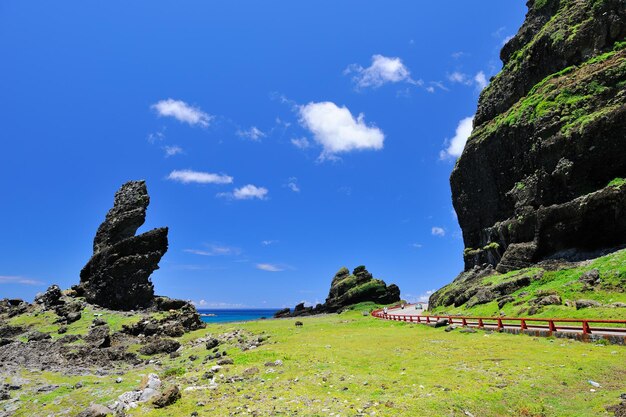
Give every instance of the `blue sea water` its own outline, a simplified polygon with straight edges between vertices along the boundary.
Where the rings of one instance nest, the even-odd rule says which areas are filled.
[[[202,321],[209,323],[218,323],[235,322],[257,320],[263,318],[273,318],[274,313],[278,311],[278,309],[197,309],[201,316]],[[208,313],[212,316],[207,316]]]

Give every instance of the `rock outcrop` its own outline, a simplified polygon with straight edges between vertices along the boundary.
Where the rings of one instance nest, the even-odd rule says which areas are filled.
[[[400,301],[400,290],[397,285],[391,284],[387,286],[385,282],[375,278],[366,270],[365,266],[359,266],[351,273],[346,267],[342,267],[335,275],[332,280],[329,294],[324,304],[319,304],[314,307],[305,307],[303,303],[298,304],[292,312],[290,309],[284,309],[279,311],[275,314],[275,318],[304,316],[309,315],[327,313],[334,313],[340,311],[344,308],[362,302],[370,301],[381,304],[388,304]]]
[[[149,276],[158,268],[158,264],[168,247],[168,228],[160,228],[135,236],[136,231],[145,221],[146,209],[149,203],[149,198],[144,181],[130,181],[122,186],[115,195],[114,206],[107,214],[105,220],[98,229],[93,244],[94,254],[80,273],[80,284],[76,289],[90,303],[117,310],[128,310],[148,307],[154,303],[154,288]]]
[[[431,296],[429,306],[469,306],[497,300],[500,306],[506,304],[510,290],[484,287],[484,277],[497,272],[505,273],[547,262],[575,262],[607,254],[626,245],[626,91],[626,0],[529,0],[527,17],[519,31],[501,50],[503,69],[481,93],[471,135],[451,175],[452,199],[463,234],[465,270],[454,282]],[[557,303],[556,299],[546,299],[541,302]]]
[[[501,272],[517,269],[547,258],[579,259],[597,256],[597,251],[626,244],[626,137],[626,0],[530,0],[526,20],[518,33],[503,48],[501,54],[504,67],[481,94],[471,136],[451,175],[453,201],[463,233],[465,267],[468,271],[476,265],[491,264]]]

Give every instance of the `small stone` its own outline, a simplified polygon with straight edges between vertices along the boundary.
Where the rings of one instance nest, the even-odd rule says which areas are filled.
[[[181,397],[180,391],[178,386],[174,385],[169,387],[153,400],[152,403],[156,408],[161,408],[166,407],[178,401]]]
[[[120,383],[124,380],[120,377],[119,377],[117,378],[116,378],[115,382],[119,384]]]

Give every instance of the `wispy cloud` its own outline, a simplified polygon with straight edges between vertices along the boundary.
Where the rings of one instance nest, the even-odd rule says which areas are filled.
[[[312,102],[299,108],[300,123],[313,134],[315,141],[324,148],[320,159],[331,158],[336,154],[359,150],[379,150],[383,148],[385,136],[381,130],[375,126],[366,124],[364,114],[360,114],[355,118],[347,107],[338,107],[334,102]]]
[[[308,139],[304,137],[300,137],[302,138],[295,138],[291,139],[291,143],[296,147],[300,149],[306,149],[310,147],[310,143]]]
[[[19,276],[12,276],[0,275],[0,285],[5,284],[15,284],[35,286],[41,286],[46,284],[41,281],[33,279],[23,277]]]
[[[269,272],[280,272],[285,270],[285,268],[281,266],[273,264],[265,263],[260,263],[255,266],[257,269]]]
[[[250,306],[240,303],[234,303],[214,301],[208,301],[203,299],[196,301],[190,301],[194,306],[198,308],[213,309],[224,309],[241,308],[245,308]]]
[[[227,246],[217,245],[209,245],[207,249],[184,249],[184,252],[204,256],[221,256],[238,255],[242,252],[239,248]]]
[[[172,117],[181,122],[191,125],[198,125],[204,127],[208,127],[210,122],[214,117],[206,113],[200,109],[192,106],[183,101],[169,98],[169,99],[159,101],[151,106],[157,113],[160,117]]]
[[[252,127],[246,130],[238,130],[236,133],[238,136],[250,139],[254,141],[260,140],[261,138],[266,137],[266,134],[255,126],[252,126]]]
[[[412,242],[411,247],[418,249],[422,248],[424,246],[421,244],[417,243],[413,243]]]
[[[422,293],[418,295],[408,294],[404,294],[403,296],[408,302],[413,303],[426,303],[428,302],[430,297],[436,290],[432,289],[434,290],[429,290]]]
[[[278,243],[278,240],[264,240],[260,243],[264,246],[269,246]]]
[[[216,195],[223,198],[239,200],[245,200],[258,199],[262,200],[266,199],[269,192],[267,188],[259,187],[249,184],[235,189],[231,192],[219,193]]]
[[[289,188],[291,191],[295,192],[299,192],[301,191],[298,185],[298,179],[295,177],[290,177],[285,185],[285,187]]]
[[[189,183],[212,184],[229,184],[233,182],[233,177],[227,175],[188,170],[174,170],[168,175],[167,179],[185,184]]]
[[[471,134],[473,126],[473,116],[471,116],[460,120],[456,129],[455,135],[451,140],[445,140],[446,148],[440,152],[440,159],[457,158],[461,156],[467,140]]]
[[[434,226],[436,227],[432,227],[431,232],[432,235],[435,236],[440,237],[444,237],[446,234],[446,232],[444,228]]]
[[[365,68],[357,64],[352,64],[345,69],[343,74],[355,74],[353,80],[358,88],[365,88],[369,87],[376,88],[388,83],[396,83],[403,82],[416,85],[422,85],[424,81],[418,80],[413,80],[409,71],[400,58],[396,57],[387,57],[377,54],[372,56],[370,66]]]
[[[173,145],[175,146],[164,146],[163,149],[165,153],[165,158],[169,157],[184,153],[183,152],[183,150],[181,147],[177,146]]]

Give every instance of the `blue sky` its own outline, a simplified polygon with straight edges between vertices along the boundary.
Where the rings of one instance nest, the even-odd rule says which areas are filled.
[[[142,232],[158,226],[170,226],[170,248],[152,277],[158,293],[193,300],[205,307],[278,307],[325,300],[332,275],[342,266],[353,268],[363,263],[377,277],[398,284],[404,298],[414,300],[452,280],[462,268],[462,237],[452,208],[448,177],[469,132],[480,90],[500,68],[499,49],[522,23],[526,9],[523,1],[480,0],[371,2],[353,1],[200,1],[170,2],[150,0],[129,2],[41,1],[7,1],[0,3],[0,139],[0,297],[31,298],[54,282],[65,288],[79,281],[79,271],[91,255],[93,235],[112,204],[114,191],[128,179],[146,179],[152,200]]]

